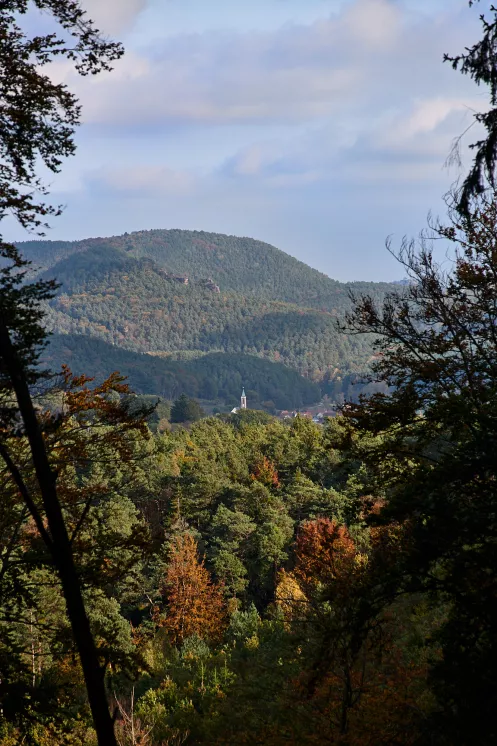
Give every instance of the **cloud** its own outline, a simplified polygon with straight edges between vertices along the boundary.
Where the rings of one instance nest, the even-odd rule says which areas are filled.
[[[368,1],[355,3],[344,15],[342,26],[342,32],[348,38],[374,49],[390,47],[401,31],[402,14],[399,6],[387,0],[366,0]]]
[[[331,122],[291,138],[268,140],[245,147],[224,162],[220,170],[223,176],[232,180],[257,182],[268,187],[291,188],[318,183],[374,182],[411,183],[431,180],[440,181],[443,164],[448,156],[454,136],[462,133],[471,120],[471,110],[482,103],[477,99],[447,98],[439,96],[405,103],[398,111],[382,113],[355,131],[342,131],[340,123]]]
[[[137,165],[119,168],[102,168],[86,173],[84,179],[88,187],[96,192],[103,193],[109,196],[117,196],[125,198],[144,198],[174,195],[183,195],[191,193],[195,185],[195,180],[192,174],[185,171],[171,169],[164,166]]]
[[[147,0],[83,0],[83,6],[87,11],[90,18],[95,21],[96,26],[105,33],[115,34],[120,33],[130,27],[133,23],[138,15],[143,11],[147,4]]]
[[[151,39],[146,49],[119,63],[111,75],[80,81],[66,79],[80,96],[84,105],[85,121],[112,126],[124,123],[128,126],[153,125],[175,122],[204,124],[269,121],[305,121],[338,113],[364,89],[370,74],[369,65],[372,58],[384,58],[398,41],[402,30],[400,9],[387,0],[357,0],[339,15],[317,21],[309,25],[288,24],[272,32],[209,32],[178,36],[155,42]]]
[[[385,234],[416,231],[457,173],[442,170],[453,139],[471,123],[471,108],[481,110],[486,99],[484,88],[479,94],[471,82],[442,63],[443,52],[456,53],[479,37],[478,14],[467,9],[467,0],[354,0],[325,4],[336,11],[314,22],[289,23],[273,30],[250,30],[245,20],[231,31],[221,18],[222,30],[159,37],[167,26],[164,0],[155,0],[153,27],[146,11],[140,20],[140,30],[129,36],[128,50],[112,74],[80,81],[61,62],[56,73],[82,100],[84,121],[93,125],[80,130],[78,198],[66,200],[85,215],[80,221],[80,235],[174,225],[256,236],[273,242],[310,262],[314,243],[322,253],[321,266],[336,275],[338,263],[360,258],[361,276],[367,276],[364,262],[372,245],[381,246]],[[222,11],[215,1],[208,27],[213,29]],[[376,260],[371,260],[371,276],[382,276]],[[184,28],[188,13],[176,5]],[[467,138],[477,140],[476,127]],[[164,11],[164,28],[157,22]]]
[[[461,134],[473,120],[474,111],[482,109],[482,100],[477,98],[436,96],[428,98],[414,100],[411,104],[409,110],[396,114],[370,134],[370,146],[378,151],[389,152],[393,155],[402,154],[415,157],[430,156],[438,158],[445,158],[452,138]]]
[[[132,49],[117,63],[113,72],[96,78],[78,79],[67,69],[63,78],[82,100],[84,121],[111,131],[118,129],[136,130],[172,126],[256,125],[274,123],[297,125],[333,118],[374,118],[380,110],[390,110],[395,102],[438,95],[442,89],[446,98],[460,94],[462,78],[441,63],[442,51],[463,48],[458,10],[435,17],[408,15],[401,4],[387,0],[352,0],[340,12],[309,24],[288,24],[276,30],[263,32],[243,31],[208,32],[176,36],[154,41],[152,28],[146,49]],[[146,0],[128,0],[122,4],[130,12]],[[112,3],[108,6],[116,11],[122,6]]]

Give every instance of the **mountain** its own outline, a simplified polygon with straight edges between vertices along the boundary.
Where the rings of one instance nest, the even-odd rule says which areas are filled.
[[[216,353],[185,361],[176,361],[128,351],[87,336],[51,335],[48,348],[43,353],[42,360],[44,364],[57,371],[65,363],[77,375],[88,373],[100,380],[117,370],[127,378],[132,390],[139,394],[155,394],[168,399],[174,399],[182,393],[195,397],[212,400],[219,399],[232,406],[239,403],[240,392],[245,386],[251,406],[276,407],[280,409],[295,409],[314,404],[320,397],[320,390],[317,386],[286,366],[247,355],[235,355]]]
[[[360,292],[383,292],[392,287],[387,283],[340,283],[271,245],[257,240],[200,231],[172,230],[148,230],[105,238],[92,238],[79,241],[31,241],[16,244],[25,256],[44,271],[71,256],[74,263],[77,255],[91,250],[94,257],[102,252],[109,256],[112,249],[131,259],[150,259],[159,267],[172,275],[185,276],[194,281],[210,278],[224,291],[231,291],[244,295],[254,295],[275,301],[281,301],[316,309],[334,311],[348,306],[348,293],[350,289]]]
[[[133,351],[175,354],[186,351],[199,354],[214,351],[249,354],[285,364],[314,380],[321,380],[326,373],[335,369],[349,372],[363,369],[372,353],[367,339],[342,335],[337,329],[335,313],[306,308],[293,304],[270,300],[255,294],[244,295],[231,291],[215,293],[202,283],[190,281],[188,285],[166,276],[156,264],[146,259],[134,259],[115,249],[91,249],[61,261],[44,274],[57,277],[62,284],[61,290],[48,307],[48,325],[54,332],[88,335]]]
[[[380,300],[397,286],[385,283],[342,283],[335,281],[270,245],[251,239],[195,231],[155,230],[75,242],[34,241],[18,244],[22,252],[45,278],[56,277],[62,286],[47,308],[48,326],[56,334],[89,336],[107,344],[107,355],[119,347],[137,353],[152,353],[163,358],[199,361],[195,365],[206,366],[205,353],[227,353],[231,367],[244,354],[285,365],[322,386],[323,392],[340,393],[341,380],[349,387],[355,376],[367,369],[372,353],[370,340],[366,337],[345,335],[338,330],[337,320],[350,306],[349,292],[364,292]],[[231,375],[238,375],[235,365]]]

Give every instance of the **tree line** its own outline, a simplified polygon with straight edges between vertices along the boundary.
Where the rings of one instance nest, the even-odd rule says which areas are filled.
[[[222,351],[232,354],[249,354],[284,364],[316,382],[331,373],[360,373],[366,368],[372,353],[371,344],[364,336],[346,337],[338,332],[336,318],[351,306],[344,290],[340,306],[334,313],[308,309],[254,295],[243,295],[230,291],[217,294],[199,285],[192,284],[185,286],[165,277],[149,262],[131,259],[116,250],[109,252],[95,249],[71,256],[46,274],[47,278],[55,275],[62,286],[47,308],[47,325],[55,333],[86,335],[129,350],[140,352]],[[384,296],[372,286],[379,299]]]
[[[257,240],[201,231],[171,230],[146,230],[105,238],[91,238],[80,241],[30,241],[17,244],[24,256],[33,262],[34,266],[46,270],[56,267],[56,273],[59,278],[67,273],[71,275],[71,267],[85,272],[90,260],[98,263],[103,256],[121,257],[121,263],[147,260],[170,274],[189,277],[192,283],[211,277],[223,291],[283,302],[330,312],[348,306],[348,290],[354,288],[359,291],[370,290],[380,293],[389,290],[389,283],[342,283],[330,278],[271,245]]]

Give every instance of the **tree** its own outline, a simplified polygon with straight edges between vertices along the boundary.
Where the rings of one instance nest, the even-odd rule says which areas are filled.
[[[46,376],[37,366],[38,350],[45,334],[41,324],[40,300],[50,293],[51,283],[23,284],[23,262],[13,253],[14,263],[2,270],[0,300],[0,455],[3,465],[0,471],[8,489],[4,489],[3,497],[17,503],[20,499],[31,516],[60,580],[68,616],[79,653],[96,730],[101,743],[113,744],[113,723],[108,710],[104,681],[105,667],[97,650],[83,599],[81,569],[76,563],[80,532],[99,493],[95,489],[85,492],[75,474],[99,458],[110,463],[109,446],[117,450],[117,464],[130,457],[126,434],[136,428],[143,430],[143,418],[132,419],[120,400],[106,396],[112,391],[127,395],[127,388],[116,375],[94,390],[88,389],[85,378],[73,379],[67,370],[64,374],[61,405],[53,410],[44,409],[39,400],[35,408],[29,384],[40,387]],[[21,511],[13,538],[18,534],[26,515]],[[11,541],[3,558],[4,566],[16,544]],[[84,437],[91,430],[94,435],[89,443]]]
[[[266,424],[272,421],[272,416],[263,410],[249,409],[240,409],[239,411],[228,416],[228,421],[236,427],[240,429],[244,426],[248,426],[260,424]]]
[[[438,633],[443,655],[432,671],[432,683],[443,711],[437,724],[441,741],[489,743],[497,738],[494,714],[497,703],[497,644],[497,584],[494,570],[497,560],[497,527],[495,498],[497,423],[497,193],[481,196],[469,215],[451,209],[448,226],[437,224],[421,238],[420,245],[405,241],[397,255],[411,281],[402,294],[391,294],[380,308],[368,297],[356,298],[355,313],[348,317],[353,331],[377,334],[375,376],[387,382],[391,393],[375,395],[357,405],[349,404],[344,414],[358,430],[378,436],[361,454],[389,499],[378,520],[395,519],[406,527],[409,540],[404,548],[399,586],[404,590],[429,592],[448,603],[447,619]],[[434,261],[432,239],[446,239],[454,248],[451,271],[445,271]]]
[[[230,510],[221,503],[210,522],[209,530],[211,547],[209,553],[218,579],[222,582],[224,591],[233,596],[242,594],[247,585],[247,570],[244,563],[250,550],[250,537],[256,529],[255,523],[243,512]]]
[[[279,487],[279,481],[278,474],[273,463],[264,455],[256,460],[251,469],[251,473],[252,479],[261,483],[270,488],[275,488]]]
[[[37,173],[37,166],[40,161],[52,172],[59,172],[63,158],[74,154],[75,148],[73,137],[74,131],[80,120],[81,109],[76,98],[64,84],[53,83],[43,68],[57,58],[64,57],[74,64],[80,75],[96,74],[103,70],[110,70],[112,61],[124,54],[121,45],[105,40],[89,19],[77,0],[8,0],[2,4],[0,20],[0,144],[0,220],[11,212],[24,228],[43,228],[47,216],[59,214],[60,210],[45,203],[42,198],[47,195],[47,190]],[[50,13],[63,30],[62,36],[52,33],[42,36],[29,37],[19,24],[30,8]]]
[[[64,57],[74,63],[76,69],[82,76],[110,69],[110,63],[122,55],[122,46],[103,40],[76,0],[10,0],[3,4],[0,18],[0,220],[11,212],[24,228],[41,230],[46,224],[47,216],[58,214],[61,210],[46,203],[47,189],[36,173],[40,161],[52,172],[59,171],[63,158],[75,152],[73,133],[80,119],[80,106],[64,84],[55,84],[41,69],[58,57]],[[22,271],[25,265],[14,247],[0,243],[0,257],[5,260],[1,276],[0,309],[0,394],[2,401],[0,428],[0,455],[34,519],[61,579],[69,617],[80,655],[99,744],[108,746],[116,743],[106,699],[103,678],[83,601],[69,536],[57,490],[57,473],[50,461],[43,432],[43,427],[33,403],[30,386],[40,380],[40,373],[36,366],[39,348],[45,336],[41,321],[40,301],[49,298],[54,286],[45,282],[22,287]],[[34,489],[25,480],[5,444],[5,439],[21,426],[23,434],[28,442],[36,485]],[[30,7],[50,12],[64,33],[29,37],[19,25]],[[55,417],[49,424],[56,428],[57,421]],[[46,518],[40,513],[39,498]]]
[[[188,397],[183,393],[173,404],[171,408],[171,422],[176,423],[194,422],[205,416],[205,413],[197,401]]]
[[[493,17],[490,21],[482,14],[480,18],[482,25],[482,38],[459,55],[454,56],[444,55],[444,61],[449,61],[454,69],[468,75],[479,85],[483,83],[489,87],[490,107],[488,111],[475,113],[473,122],[483,126],[487,135],[469,146],[475,153],[473,164],[463,183],[458,199],[458,208],[464,215],[469,216],[472,201],[484,193],[489,186],[494,190],[497,185],[495,177],[497,161],[497,78],[495,70],[495,52],[497,41],[497,8],[491,5],[489,11]],[[462,136],[456,139],[449,160],[460,162],[459,147]],[[470,7],[480,0],[469,0]]]
[[[385,581],[385,565],[395,565],[402,534],[395,525],[372,530],[358,542],[354,541],[348,528],[325,517],[301,523],[295,547],[295,566],[292,572],[281,572],[276,598],[292,637],[302,653],[300,674],[294,678],[286,707],[300,708],[299,719],[310,724],[311,743],[335,742],[351,744],[376,743],[414,743],[426,684],[426,674],[422,665],[414,665],[416,656],[402,641],[413,632],[412,616],[415,600],[395,604],[395,594]]]
[[[225,611],[222,593],[219,587],[212,583],[208,572],[203,563],[198,560],[196,541],[190,533],[175,537],[172,547],[169,563],[164,581],[163,594],[167,602],[164,624],[174,644],[180,644],[188,637],[195,635],[211,641],[219,640],[225,625]]]

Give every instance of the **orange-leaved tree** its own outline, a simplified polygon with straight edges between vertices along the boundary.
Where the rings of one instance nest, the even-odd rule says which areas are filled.
[[[262,458],[257,459],[251,470],[251,478],[269,487],[279,487],[279,479],[277,471],[272,461],[265,456],[260,457]]]
[[[358,575],[366,559],[358,550],[346,527],[328,518],[320,518],[303,522],[297,537],[296,548],[296,560],[295,575],[303,587],[320,583],[332,584],[335,594],[346,592],[354,577]]]
[[[161,622],[166,628],[173,644],[181,644],[186,637],[197,635],[213,642],[218,641],[222,635],[226,622],[226,611],[221,588],[213,582],[203,560],[199,560],[197,543],[191,534],[185,533],[174,538],[162,591],[167,603],[165,618]]]
[[[372,529],[360,544],[365,547],[361,552],[347,528],[325,517],[302,523],[297,539],[295,550],[296,563],[293,571],[281,574],[277,594],[277,602],[289,627],[294,633],[301,649],[305,651],[301,673],[292,683],[289,694],[302,721],[308,718],[313,725],[309,743],[328,741],[351,744],[396,742],[411,743],[416,735],[413,715],[422,711],[426,689],[426,666],[422,660],[415,661],[405,654],[398,642],[408,634],[409,602],[396,604],[382,584],[385,563],[393,564],[405,538],[401,527],[395,525]]]
[[[88,523],[97,520],[94,510],[101,509],[113,488],[111,476],[127,462],[131,464],[136,454],[136,445],[147,432],[144,416],[131,416],[126,405],[127,387],[116,373],[99,386],[90,387],[91,378],[76,378],[65,368],[57,384],[43,392],[42,385],[45,379],[25,366],[19,354],[21,334],[15,329],[11,334],[0,322],[0,401],[3,405],[0,420],[0,481],[4,495],[15,514],[11,538],[3,549],[2,578],[6,586],[11,580],[16,566],[18,545],[24,546],[27,553],[31,546],[44,545],[46,552],[40,551],[38,563],[54,572],[53,583],[60,586],[65,602],[65,608],[79,656],[99,743],[111,746],[115,742],[112,717],[109,713],[104,679],[107,666],[113,655],[110,646],[97,638],[85,606],[84,589],[114,583],[136,560],[135,549],[139,550],[144,538],[143,527],[138,519],[130,517],[130,522],[125,563],[111,565],[107,557],[119,551],[117,547],[103,546],[100,527],[94,532],[88,532]],[[32,609],[17,604],[18,612],[30,614],[30,624],[36,623],[36,615],[31,615]],[[3,676],[3,686],[16,686],[15,678]],[[95,478],[95,470],[108,473],[100,480]],[[29,375],[39,387],[31,392]],[[115,535],[116,543],[123,537]],[[37,679],[33,675],[33,689]]]

